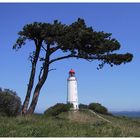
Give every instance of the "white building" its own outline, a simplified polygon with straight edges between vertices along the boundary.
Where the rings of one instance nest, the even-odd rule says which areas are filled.
[[[78,97],[77,84],[77,80],[75,76],[75,73],[73,69],[72,68],[69,72],[69,76],[67,80],[67,102],[73,104],[73,106],[74,110],[75,110],[79,109],[78,104]]]

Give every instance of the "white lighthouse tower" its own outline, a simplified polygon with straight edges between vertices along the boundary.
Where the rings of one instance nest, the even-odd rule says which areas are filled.
[[[77,80],[75,76],[75,73],[73,69],[72,68],[69,72],[69,76],[67,80],[67,102],[73,104],[73,109],[75,110],[79,109],[78,104],[78,97],[77,84]]]

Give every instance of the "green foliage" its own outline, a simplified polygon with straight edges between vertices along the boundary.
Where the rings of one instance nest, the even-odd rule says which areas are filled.
[[[110,33],[106,33],[102,31],[96,32],[92,27],[88,27],[85,22],[84,19],[78,18],[77,21],[76,21],[69,25],[63,24],[57,20],[56,19],[53,23],[41,22],[36,22],[29,24],[25,25],[22,30],[18,33],[19,36],[16,42],[12,48],[17,50],[21,48],[25,44],[26,40],[31,40],[35,42],[36,47],[38,47],[37,43],[39,43],[39,47],[43,47],[42,48],[44,51],[44,47],[46,52],[49,55],[60,49],[61,50],[65,53],[67,52],[69,56],[65,58],[67,58],[71,57],[80,58],[88,60],[97,60],[101,61],[101,64],[99,64],[99,68],[103,68],[104,64],[108,64],[112,66],[115,65],[119,65],[123,63],[126,63],[131,61],[133,57],[133,55],[129,53],[124,54],[120,54],[114,53],[113,52],[120,49],[121,47],[120,43],[116,39],[111,37],[113,35]],[[45,46],[50,45],[49,49],[45,47]],[[41,61],[44,59],[41,55]],[[43,46],[42,42],[43,43],[44,41],[44,46]]]
[[[90,103],[88,107],[90,109],[98,113],[104,114],[108,114],[108,112],[107,108],[106,108],[100,104],[98,103]]]
[[[61,48],[64,52],[70,52],[71,57],[81,58],[92,61],[93,60],[97,60],[101,61],[101,64],[99,64],[99,69],[100,69],[106,64],[108,64],[112,66],[115,65],[119,65],[123,63],[126,63],[131,61],[133,57],[133,55],[129,53],[124,54],[120,54],[114,53],[113,52],[120,49],[121,47],[120,43],[114,38],[110,37],[113,35],[110,33],[106,33],[102,31],[96,32],[92,27],[88,27],[85,22],[84,19],[78,18],[78,20],[73,23],[66,28],[66,34],[57,42],[60,44]]]
[[[43,22],[45,23],[39,22],[34,22],[30,24],[26,24],[21,31],[18,32],[19,37],[18,38],[16,42],[13,46],[13,50],[14,49],[18,50],[19,49],[26,44],[26,41],[29,40],[29,41],[31,40],[35,42],[35,46],[36,45],[39,43],[43,45],[42,42],[44,42],[46,44],[54,45],[59,39],[63,34],[64,36],[65,28],[65,24],[62,24],[56,20],[55,19],[54,23],[50,24],[52,23]]]
[[[61,113],[64,112],[65,112],[69,111],[72,106],[72,104],[68,104],[58,103],[57,104],[47,109],[44,113],[45,114],[48,116],[56,116]]]
[[[84,104],[79,104],[79,109],[88,109],[88,105]]]
[[[90,103],[89,105],[83,104],[79,104],[79,109],[82,109],[80,110],[85,109],[90,109],[98,113],[105,114],[112,115],[112,114],[108,112],[107,108],[98,103]]]
[[[0,115],[15,116],[19,114],[21,107],[21,102],[20,98],[16,95],[16,92],[11,91],[13,90],[5,89],[3,92],[1,89],[0,94]]]

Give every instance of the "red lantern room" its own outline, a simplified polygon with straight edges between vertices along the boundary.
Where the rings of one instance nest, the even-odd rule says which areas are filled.
[[[72,68],[69,72],[69,76],[72,77],[76,76],[75,75],[75,72]]]

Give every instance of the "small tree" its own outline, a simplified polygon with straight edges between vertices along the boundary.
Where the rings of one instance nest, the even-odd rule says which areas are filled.
[[[12,90],[7,89],[5,90],[0,92],[0,113],[3,114],[7,115],[8,116],[15,116],[19,114],[20,112],[21,106],[21,102],[20,98],[15,94],[17,93],[12,91]]]
[[[90,103],[88,107],[90,109],[98,113],[104,114],[108,114],[108,112],[107,108],[106,108],[100,104],[98,103]]]
[[[32,114],[33,113],[37,104],[40,93],[40,91],[46,80],[49,72],[51,69],[50,68],[51,64],[52,64],[58,61],[70,58],[84,59],[91,62],[92,61],[97,60],[101,62],[99,65],[98,69],[102,69],[105,64],[109,64],[110,66],[117,65],[124,63],[124,64],[131,61],[133,57],[133,55],[129,53],[124,54],[120,54],[114,53],[113,52],[120,49],[120,44],[116,39],[112,38],[111,37],[111,33],[99,32],[94,31],[92,27],[87,27],[84,20],[79,18],[78,20],[70,25],[66,25],[61,23],[56,20],[53,24],[45,23],[39,23],[35,22],[35,23],[24,26],[23,30],[19,32],[19,37],[17,40],[16,44],[14,45],[14,49],[18,49],[25,45],[25,41],[27,40],[31,40],[35,42],[36,49],[31,57],[32,67],[32,69],[29,82],[25,100],[23,106],[23,112],[27,112],[27,108],[28,106],[32,88],[33,88],[36,65],[39,57],[41,59],[39,59],[42,63],[38,77],[38,81],[36,85],[33,93],[33,97],[29,108],[27,113]],[[59,51],[64,53],[60,53],[57,57],[53,57],[54,52],[55,53]],[[44,52],[44,57],[41,53],[41,57],[40,54],[40,49],[41,47]],[[65,55],[60,55],[63,54]]]
[[[64,112],[65,112],[69,111],[72,106],[72,104],[71,104],[57,103],[57,104],[51,107],[44,112],[44,114],[46,114],[48,116],[56,116],[61,113]]]

